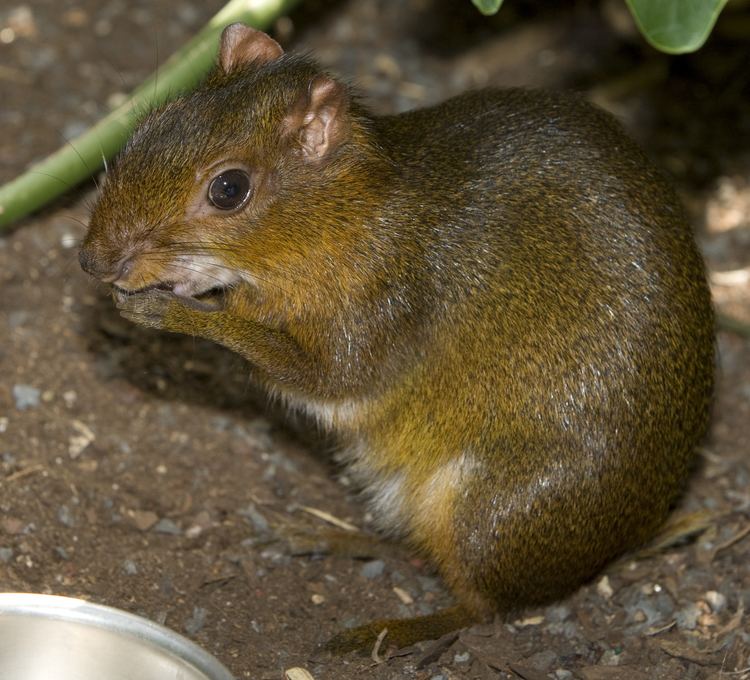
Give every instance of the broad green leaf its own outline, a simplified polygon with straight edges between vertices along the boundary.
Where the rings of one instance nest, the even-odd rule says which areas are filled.
[[[641,32],[651,45],[662,51],[675,54],[691,52],[700,48],[707,38],[719,14],[729,0],[625,0]]]
[[[487,15],[492,15],[498,12],[504,0],[472,0],[473,4],[477,7],[482,14]]]

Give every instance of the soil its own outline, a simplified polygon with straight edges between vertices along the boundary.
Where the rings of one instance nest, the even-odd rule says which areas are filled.
[[[76,596],[139,613],[183,633],[217,656],[239,678],[277,679],[292,667],[305,667],[314,678],[558,678],[750,678],[750,624],[744,610],[750,603],[750,350],[749,339],[723,325],[717,336],[720,360],[714,422],[678,515],[681,519],[665,546],[627,557],[566,600],[387,657],[333,657],[319,653],[319,645],[343,627],[377,618],[429,613],[453,601],[428,565],[406,553],[366,560],[294,555],[281,537],[286,531],[329,526],[310,507],[367,530],[370,521],[348,481],[328,458],[329,445],[297,419],[290,424],[249,386],[241,359],[209,343],[141,330],[119,318],[102,286],[95,285],[78,268],[76,247],[84,231],[94,186],[83,187],[0,238],[0,373],[0,589]],[[672,173],[690,211],[710,272],[717,311],[750,323],[750,123],[748,14],[742,2],[728,9],[706,47],[694,56],[659,55],[640,40],[620,2],[547,3],[513,0],[493,19],[482,18],[467,1],[310,0],[273,29],[285,47],[311,49],[332,69],[354,82],[376,112],[402,111],[481,85],[522,85],[577,89],[618,115],[649,152]],[[0,182],[8,180],[93,123],[201,26],[222,1],[35,0],[22,3],[4,0],[0,8]]]

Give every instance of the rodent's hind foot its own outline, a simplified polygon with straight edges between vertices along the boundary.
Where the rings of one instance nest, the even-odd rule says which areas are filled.
[[[387,629],[382,644],[383,649],[393,648],[398,649],[410,646],[418,642],[440,638],[444,635],[476,623],[476,616],[463,606],[457,605],[428,615],[401,619],[380,619],[361,626],[340,632],[323,645],[323,650],[336,655],[341,655],[351,652],[358,652],[364,655],[371,653],[380,635]]]

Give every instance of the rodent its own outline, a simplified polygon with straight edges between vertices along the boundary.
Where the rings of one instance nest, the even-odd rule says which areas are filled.
[[[243,355],[256,381],[336,434],[352,475],[360,484],[383,531],[400,536],[433,561],[460,603],[446,618],[449,626],[558,599],[589,579],[620,554],[647,541],[659,528],[684,487],[696,446],[708,427],[714,368],[713,314],[705,272],[685,213],[670,185],[610,115],[570,94],[514,89],[470,92],[430,108],[382,118],[371,115],[349,88],[307,57],[287,53],[266,34],[235,23],[223,32],[217,66],[198,89],[146,114],[108,174],[79,255],[84,270],[112,284],[121,314],[144,325],[209,338]]]

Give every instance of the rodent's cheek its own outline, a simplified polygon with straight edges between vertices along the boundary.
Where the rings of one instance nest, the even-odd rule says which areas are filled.
[[[194,224],[197,223],[206,222],[221,217],[221,215],[217,209],[207,204],[203,197],[198,197],[186,207],[185,216],[185,220]]]

